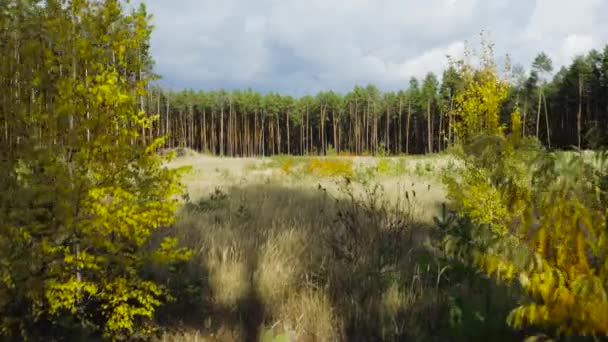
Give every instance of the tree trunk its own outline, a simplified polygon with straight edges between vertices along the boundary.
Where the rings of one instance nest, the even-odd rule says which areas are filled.
[[[167,143],[169,148],[172,148],[171,128],[170,127],[170,101],[168,97],[167,99],[166,118],[165,134],[167,138]]]
[[[220,139],[219,143],[220,149],[220,156],[223,157],[224,155],[224,146],[223,131],[223,127],[224,119],[223,121],[224,113],[224,106],[223,102],[221,106],[220,121]]]
[[[193,104],[191,104],[190,107],[190,125],[191,123],[190,132],[190,148],[194,149],[195,147],[195,128],[194,111]]]
[[[258,155],[260,151],[259,150],[259,140],[258,136],[259,134],[257,126],[257,116],[258,118],[257,111],[254,114],[254,142],[253,147],[255,155]]]
[[[206,113],[206,109],[203,109],[203,152],[207,151],[209,149],[207,131]]]
[[[319,156],[320,155],[324,154],[322,152],[322,129],[323,123],[322,125],[323,111],[323,106],[321,106],[319,116],[319,125],[318,129],[320,144],[320,149],[318,152]]]
[[[579,76],[579,103],[577,115],[577,129],[578,149],[580,150],[582,146],[582,137],[581,139],[582,124],[581,119],[582,121],[582,103],[583,83],[582,78],[583,77]]]
[[[233,156],[233,132],[232,125],[233,127],[232,118],[232,99],[230,99],[229,103],[229,107],[227,133],[227,153],[229,156]]]
[[[211,149],[216,156],[219,151],[217,150],[216,137],[215,118],[215,112],[216,111],[212,110],[211,117],[211,132],[210,130],[211,136]]]
[[[386,116],[386,123],[385,142],[385,150],[388,152],[390,152],[390,141],[389,137],[390,127],[390,105],[391,104],[387,105]]]
[[[410,139],[409,135],[410,131],[411,113],[411,100],[408,100],[408,110],[406,122],[406,154],[409,154],[409,145]]]
[[[524,102],[523,118],[522,131],[522,138],[525,137],[526,133],[527,121],[527,99],[525,99]]]
[[[442,105],[439,118],[439,122],[438,141],[438,152],[440,152],[442,151],[442,147],[444,147],[444,136],[445,136],[443,128],[443,107]]]
[[[541,88],[539,90],[538,107],[537,111],[536,126],[536,136],[537,140],[539,138],[540,128],[540,115],[541,111],[542,93],[542,85]]]
[[[307,153],[312,153],[312,129],[310,126],[309,116],[310,117],[308,106],[306,109],[306,118],[307,136],[308,134],[307,143]]]
[[[161,135],[162,117],[160,117],[161,113],[161,91],[159,87],[158,91],[157,102],[157,115],[159,115],[159,118],[156,124],[156,136],[158,137],[162,136]]]
[[[278,113],[276,117],[275,116],[276,123],[276,127],[277,145],[277,150],[278,154],[280,154],[282,153],[281,146],[281,142],[280,125]]]
[[[432,153],[433,151],[432,133],[431,124],[431,105],[430,101],[431,100],[427,101],[427,153]]]
[[[339,153],[339,148],[337,133],[337,123],[335,115],[335,110],[332,110],[332,120],[333,132],[334,150],[337,152],[335,153]]]
[[[287,154],[289,155],[291,154],[290,143],[290,132],[289,115],[289,111],[286,111],[286,118],[287,142]]]
[[[450,87],[450,104],[448,116],[448,146],[453,143],[454,136],[453,131],[453,102],[452,91]]]
[[[401,149],[403,145],[402,138],[402,119],[403,115],[402,110],[402,100],[400,97],[399,104],[399,111],[398,130],[398,146],[396,150],[397,154],[399,154],[403,151]]]
[[[368,152],[370,152],[370,148],[369,135],[370,137],[369,130],[369,105],[369,101],[364,115],[365,136],[365,143],[364,150]]]
[[[262,115],[261,120],[260,140],[261,148],[261,155],[264,156],[265,156],[265,135],[264,118]]]
[[[551,148],[551,144],[550,127],[549,119],[548,114],[547,104],[545,96],[543,92],[543,98],[546,124],[547,142],[549,150]]]

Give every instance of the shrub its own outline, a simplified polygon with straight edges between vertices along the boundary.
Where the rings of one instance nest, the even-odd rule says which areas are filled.
[[[335,177],[346,176],[351,177],[354,175],[353,166],[352,160],[342,159],[322,159],[314,158],[306,165],[305,170],[306,173],[315,175],[320,176],[331,177]]]
[[[415,175],[421,177],[425,176],[426,172],[425,168],[424,168],[422,163],[421,162],[417,162],[415,168]]]
[[[390,159],[386,158],[383,158],[379,159],[376,165],[376,172],[379,174],[392,174],[393,172],[393,164]]]
[[[452,204],[459,214],[468,222],[471,234],[460,240],[460,246],[466,246],[468,259],[486,273],[505,283],[517,281],[528,296],[510,313],[508,323],[517,328],[539,327],[553,330],[556,335],[608,336],[608,215],[608,165],[606,153],[600,153],[592,163],[579,154],[573,154],[564,161],[540,148],[538,142],[519,138],[520,123],[517,119],[512,122],[514,135],[506,135],[498,120],[501,104],[506,95],[506,80],[499,80],[494,61],[483,55],[481,69],[477,70],[465,64],[461,71],[466,84],[464,92],[455,98],[462,120],[456,127],[463,151],[458,154],[462,166],[444,178]]]
[[[294,162],[292,158],[286,158],[281,164],[281,170],[287,174],[291,174],[293,170],[291,169],[293,168]]]

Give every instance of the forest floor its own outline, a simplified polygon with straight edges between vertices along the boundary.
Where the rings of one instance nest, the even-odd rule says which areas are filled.
[[[446,193],[441,184],[441,177],[454,166],[454,161],[446,155],[394,157],[324,157],[218,158],[188,152],[170,162],[169,167],[184,169],[183,182],[187,190],[185,203],[171,232],[194,251],[194,257],[171,276],[175,302],[161,310],[160,315],[166,326],[158,341],[240,341],[433,340],[509,340],[514,335],[505,329],[505,317],[510,304],[508,293],[491,282],[474,275],[462,279],[460,271],[441,256],[434,218],[442,215],[442,204],[446,202]]]

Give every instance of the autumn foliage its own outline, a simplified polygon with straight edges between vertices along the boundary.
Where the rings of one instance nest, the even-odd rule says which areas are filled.
[[[607,196],[608,165],[605,152],[589,154],[581,153],[546,152],[534,139],[522,139],[520,114],[517,110],[512,114],[510,134],[499,124],[498,115],[505,95],[503,81],[496,70],[488,45],[484,45],[484,53],[479,67],[462,62],[461,70],[467,83],[463,92],[456,97],[459,121],[457,131],[462,147],[458,155],[463,167],[445,177],[452,205],[463,216],[467,217],[477,228],[490,233],[486,240],[476,239],[460,246],[469,249],[474,264],[501,282],[518,282],[526,295],[521,304],[511,312],[508,321],[515,328],[541,327],[560,335],[608,336],[608,273]]]
[[[83,334],[100,334],[109,339],[125,339],[148,334],[155,309],[166,299],[165,288],[142,275],[142,265],[154,263],[163,264],[188,257],[188,252],[177,248],[177,240],[152,241],[154,232],[172,223],[177,204],[174,197],[180,191],[175,172],[162,168],[162,160],[153,153],[162,140],[142,141],[141,132],[151,125],[154,118],[139,110],[139,101],[150,78],[147,50],[150,29],[145,7],[127,14],[119,1],[47,1],[44,7],[26,2],[9,2],[0,12],[0,21],[10,24],[11,30],[1,32],[3,62],[0,71],[0,80],[8,95],[0,103],[0,114],[4,125],[0,153],[0,334],[14,339],[31,337],[38,332],[63,335],[68,331],[81,330]]]

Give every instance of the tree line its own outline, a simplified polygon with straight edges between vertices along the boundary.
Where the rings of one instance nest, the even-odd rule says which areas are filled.
[[[279,154],[305,155],[310,154],[324,155],[329,152],[353,154],[417,154],[443,151],[456,142],[454,96],[462,91],[463,83],[453,64],[443,72],[440,83],[436,74],[429,73],[422,79],[411,78],[406,90],[383,92],[373,85],[357,86],[346,94],[326,90],[313,96],[294,97],[273,92],[265,94],[251,90],[169,91],[151,86],[145,100],[147,112],[157,114],[160,118],[147,134],[151,138],[157,136],[167,136],[166,148],[185,147],[220,156],[255,156]],[[515,106],[519,109],[523,126],[522,135],[538,137],[547,147],[565,149],[573,147],[586,148],[605,140],[608,121],[608,45],[602,53],[592,49],[588,54],[576,57],[569,66],[564,66],[549,79],[553,69],[551,58],[543,53],[537,55],[529,71],[520,65],[508,66],[505,75],[509,80],[508,96],[501,109],[501,119],[506,125]]]

